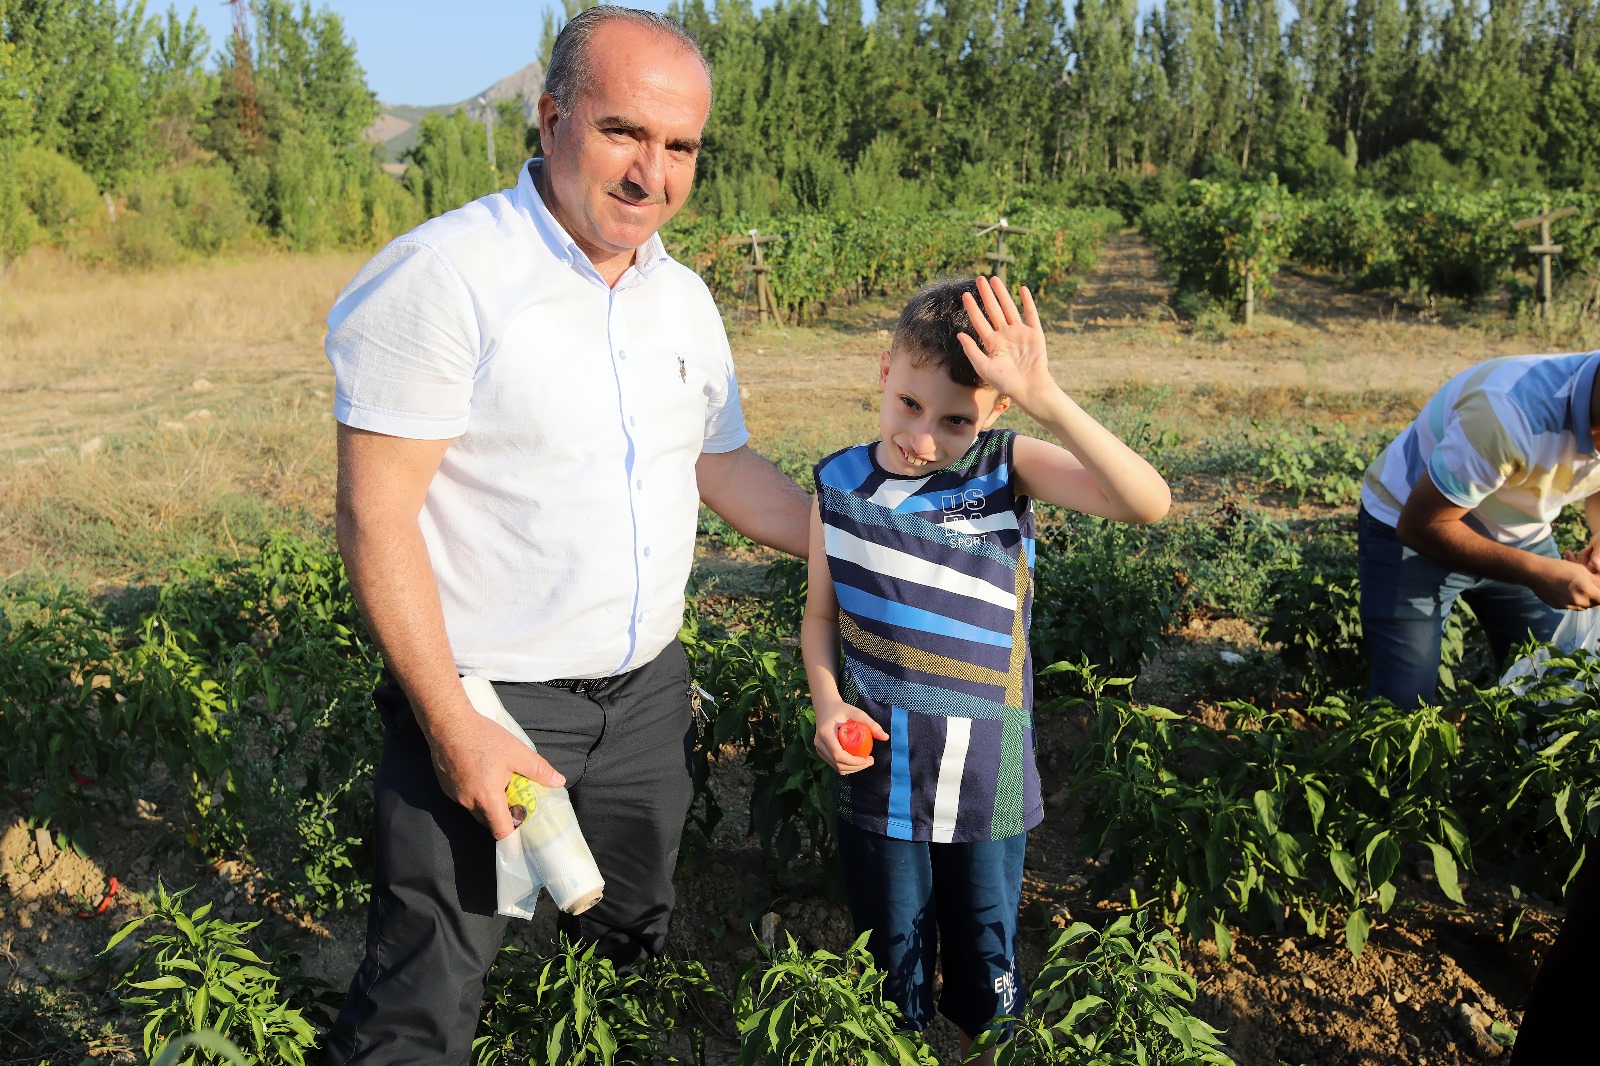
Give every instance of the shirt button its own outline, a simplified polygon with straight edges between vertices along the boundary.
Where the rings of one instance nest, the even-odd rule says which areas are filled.
[[[636,489],[642,490],[642,479],[636,481]]]
[[[629,415],[629,426],[636,426],[636,420],[635,416]]]
[[[618,354],[619,360],[626,360],[626,354],[625,350],[619,350]]]
[[[651,549],[647,546],[643,550],[643,556],[647,558],[651,555]]]

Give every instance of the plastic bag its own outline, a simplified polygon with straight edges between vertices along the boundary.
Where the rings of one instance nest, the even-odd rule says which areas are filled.
[[[1600,606],[1582,610],[1566,611],[1549,642],[1563,652],[1600,651]],[[1534,650],[1532,654],[1521,657],[1509,667],[1500,680],[1500,685],[1509,688],[1518,695],[1524,695],[1529,685],[1516,683],[1523,677],[1536,682],[1544,673],[1545,664],[1550,657],[1549,649],[1541,647]]]
[[[532,919],[540,891],[547,889],[559,909],[577,915],[601,900],[605,884],[579,827],[566,789],[550,787],[531,782],[536,798],[532,809],[517,831],[496,843],[497,914]],[[466,677],[461,681],[471,704],[481,715],[495,721],[536,751],[534,744],[501,704],[490,682],[484,678]]]

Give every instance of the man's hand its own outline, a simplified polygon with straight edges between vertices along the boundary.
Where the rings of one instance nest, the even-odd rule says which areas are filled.
[[[1600,534],[1590,540],[1585,546],[1576,553],[1570,552],[1562,552],[1562,558],[1566,561],[1581,565],[1593,573],[1600,573],[1600,555],[1597,555],[1597,545],[1600,545]]]
[[[890,736],[873,719],[858,708],[842,701],[827,701],[815,707],[817,724],[814,742],[815,750],[827,765],[841,775],[846,775],[871,767],[875,761],[871,756],[855,756],[844,750],[838,739],[837,730],[842,723],[853,720],[860,722],[868,728],[876,740],[887,742]]]
[[[1589,561],[1595,547],[1592,541],[1577,557],[1567,552],[1568,558],[1557,560],[1548,558],[1533,579],[1527,582],[1528,586],[1543,602],[1558,609],[1579,610],[1600,605],[1600,575],[1592,570]]]
[[[958,335],[965,354],[980,377],[1031,414],[1039,403],[1060,390],[1048,370],[1046,339],[1034,300],[1026,287],[1021,288],[1023,305],[1020,313],[1004,285],[996,279],[980,276],[976,283],[982,306],[971,294],[963,293],[963,304],[968,313],[976,339],[964,333]]]
[[[435,771],[443,792],[468,810],[500,840],[515,830],[505,793],[513,772],[550,787],[564,786],[566,780],[547,761],[502,726],[474,712],[457,715],[443,728],[435,730],[428,737]]]

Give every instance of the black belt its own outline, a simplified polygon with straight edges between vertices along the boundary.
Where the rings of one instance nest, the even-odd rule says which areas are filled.
[[[608,677],[571,679],[553,679],[542,682],[544,685],[569,691],[579,695],[593,695],[602,692],[621,679],[625,675],[613,675]]]

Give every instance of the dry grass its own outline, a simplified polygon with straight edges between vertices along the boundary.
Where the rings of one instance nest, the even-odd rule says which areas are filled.
[[[334,459],[329,369],[322,352],[325,313],[364,258],[360,253],[318,257],[264,256],[137,275],[97,271],[36,252],[0,277],[0,560],[0,578],[9,588],[47,579],[97,588],[156,580],[175,562],[198,553],[250,551],[265,530],[286,524],[324,526],[331,516]],[[1258,328],[1201,331],[1176,322],[1144,246],[1120,237],[1076,301],[1049,309],[1053,367],[1062,384],[1121,432],[1147,425],[1188,439],[1232,432],[1252,421],[1398,420],[1451,373],[1486,357],[1548,348],[1504,323],[1444,325],[1420,311],[1313,279],[1290,275]],[[887,344],[898,302],[867,301],[810,328],[761,327],[730,321],[746,415],[758,448],[802,464],[875,433],[877,355]]]
[[[0,576],[10,584],[55,579],[94,585],[155,579],[178,558],[208,551],[248,549],[273,525],[325,522],[331,513],[333,454],[330,372],[322,352],[323,319],[334,297],[363,261],[360,255],[258,258],[135,275],[90,270],[55,256],[33,254],[6,272],[0,304],[0,451],[10,469],[0,481]]]

